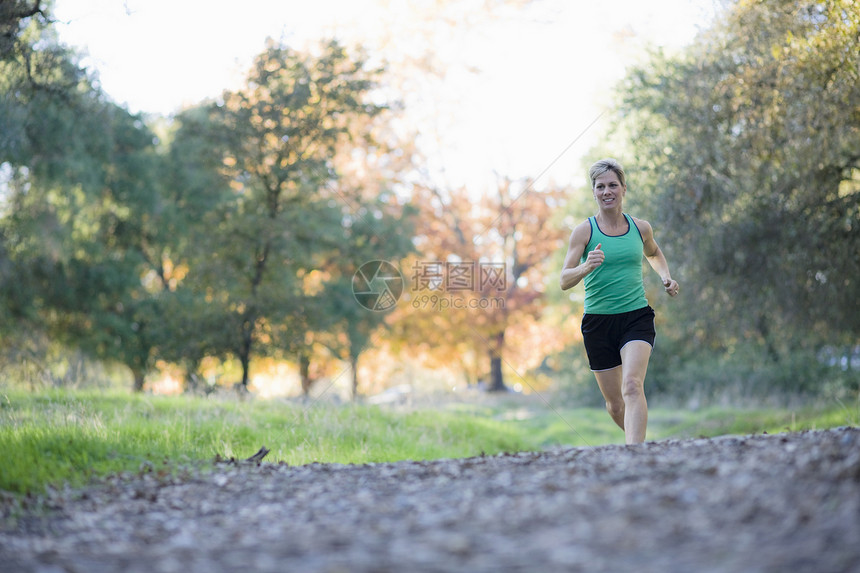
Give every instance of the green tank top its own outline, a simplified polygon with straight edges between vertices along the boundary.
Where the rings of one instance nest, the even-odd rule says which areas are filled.
[[[642,263],[643,257],[643,240],[641,234],[630,216],[624,213],[629,227],[626,233],[618,236],[608,236],[600,230],[595,217],[588,218],[591,228],[591,235],[580,262],[586,261],[588,251],[594,250],[599,242],[605,254],[604,262],[584,278],[585,297],[584,312],[590,314],[618,314],[635,310],[648,306],[648,302],[645,294]]]

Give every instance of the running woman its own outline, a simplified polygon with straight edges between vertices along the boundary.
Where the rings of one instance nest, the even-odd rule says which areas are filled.
[[[671,276],[667,262],[654,237],[650,223],[624,213],[622,205],[627,189],[624,170],[615,159],[603,159],[592,165],[589,171],[593,193],[598,207],[597,214],[578,225],[572,232],[561,275],[561,288],[566,291],[583,281],[585,290],[585,305],[581,328],[589,365],[595,376],[611,417],[624,432],[626,444],[639,444],[645,441],[648,414],[644,388],[644,381],[655,338],[654,313],[645,295],[642,267],[643,255],[660,278],[667,294],[673,297],[679,293],[679,285]]]

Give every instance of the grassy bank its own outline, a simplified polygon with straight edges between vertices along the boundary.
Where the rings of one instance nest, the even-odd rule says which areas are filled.
[[[314,462],[357,463],[445,458],[539,449],[555,445],[590,446],[623,442],[623,435],[603,411],[592,409],[563,409],[534,396],[471,397],[411,408],[391,409],[359,404],[339,405],[277,401],[165,397],[89,391],[53,391],[36,393],[0,390],[0,490],[19,494],[43,491],[47,485],[82,486],[92,479],[114,473],[155,467],[165,472],[208,467],[215,456],[247,458],[265,444],[271,451],[265,461],[297,465]],[[857,424],[858,410],[841,406],[830,409],[787,412],[770,410],[711,410],[691,412],[651,410],[648,439],[707,436],[729,433],[767,433]]]

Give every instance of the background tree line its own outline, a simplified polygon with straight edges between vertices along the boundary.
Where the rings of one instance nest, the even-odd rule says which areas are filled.
[[[850,389],[856,393],[860,358],[860,60],[860,6],[854,1],[742,0],[734,4],[681,55],[653,54],[646,65],[632,70],[618,89],[619,130],[628,141],[635,204],[656,224],[686,289],[681,308],[673,313],[670,343],[659,356],[656,379],[685,392],[713,392],[729,383],[743,395],[765,395],[777,388],[803,393]],[[702,355],[710,357],[699,369]]]
[[[239,362],[238,386],[248,388],[252,360],[265,356],[297,363],[306,393],[313,382],[313,361],[334,358],[347,363],[357,392],[360,354],[379,340],[387,315],[364,310],[352,297],[352,277],[363,261],[398,260],[415,251],[419,233],[436,243],[448,229],[417,230],[424,195],[414,181],[418,168],[411,145],[392,129],[398,103],[380,100],[383,70],[370,68],[366,55],[331,41],[303,54],[272,41],[254,63],[242,89],[184,110],[168,121],[137,116],[112,103],[77,61],[77,55],[57,42],[44,4],[19,2],[20,10],[4,15],[9,41],[3,55],[3,205],[2,218],[3,340],[7,364],[14,364],[27,346],[34,360],[45,362],[50,348],[77,349],[85,356],[124,365],[132,374],[134,390],[143,390],[146,377],[159,363],[181,364],[190,387],[200,384],[201,366],[208,358]],[[527,292],[519,275],[536,266],[549,251],[517,253],[512,241],[535,243],[531,231],[514,233],[519,223],[500,217],[513,198],[503,186],[505,196],[488,205],[479,222],[493,247],[474,252],[464,242],[456,250],[424,251],[444,263],[451,257],[491,257],[512,269],[506,293]],[[496,389],[502,389],[501,357],[505,315],[497,315],[485,337],[495,340],[483,370],[493,370]],[[479,224],[473,213],[464,212],[464,227]],[[519,207],[541,203],[537,193]],[[463,206],[464,188],[451,196]],[[538,230],[537,214],[531,214],[531,227]],[[494,230],[505,225],[504,237]]]
[[[369,258],[398,258],[410,249],[409,210],[391,191],[399,172],[383,117],[389,106],[371,101],[380,71],[369,68],[366,58],[330,41],[308,55],[272,43],[257,59],[244,88],[179,113],[169,125],[153,124],[113,104],[78,64],[76,55],[57,43],[43,4],[20,2],[4,15],[2,135],[3,201],[0,221],[4,348],[19,348],[35,336],[129,368],[136,389],[142,391],[145,377],[159,360],[182,364],[193,381],[203,358],[237,359],[241,367],[240,386],[247,387],[252,356],[310,357],[313,343],[326,345],[332,354],[357,360],[370,330],[380,323],[379,315],[341,312],[339,299],[351,297],[350,280],[357,264]],[[362,170],[353,168],[360,154]]]
[[[247,388],[253,359],[266,356],[296,363],[306,392],[312,387],[316,362],[335,359],[351,366],[353,392],[359,390],[359,356],[379,346],[429,367],[456,364],[470,383],[485,378],[495,390],[506,387],[502,371],[527,384],[590,384],[576,330],[581,300],[564,298],[554,289],[568,225],[593,211],[588,187],[571,190],[499,177],[497,190],[443,189],[421,176],[423,158],[396,126],[398,103],[382,96],[387,71],[371,67],[366,54],[330,41],[304,53],[273,42],[258,56],[242,88],[184,110],[171,119],[138,116],[111,102],[73,52],[56,41],[46,2],[3,2],[0,17],[0,343],[4,365],[44,364],[60,350],[127,366],[137,391],[160,362],[182,365],[189,388],[199,384],[203,364],[211,358],[238,363],[234,382]],[[860,272],[860,39],[860,10],[853,0],[733,2],[681,55],[652,54],[616,88],[616,121],[593,156],[613,155],[629,166],[629,209],[653,222],[686,295],[666,308],[649,380],[654,390],[709,400],[730,388],[740,399],[781,390],[797,393],[857,392],[860,313],[857,306]],[[459,298],[500,296],[505,305],[490,309],[421,309],[409,274],[417,262],[502,262],[507,277],[503,292],[476,289],[445,294]],[[350,284],[358,265],[373,259],[401,261],[407,301],[390,314],[369,312],[355,303]]]

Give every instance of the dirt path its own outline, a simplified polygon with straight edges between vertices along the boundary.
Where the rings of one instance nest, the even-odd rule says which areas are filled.
[[[780,571],[839,572],[860,571],[860,428],[764,436],[653,442],[638,447],[610,446],[448,460],[344,466],[335,464],[226,466],[202,477],[115,479],[72,499],[56,499],[57,509],[47,517],[18,519],[15,530],[0,532],[0,571],[51,573],[253,572],[594,571]]]

